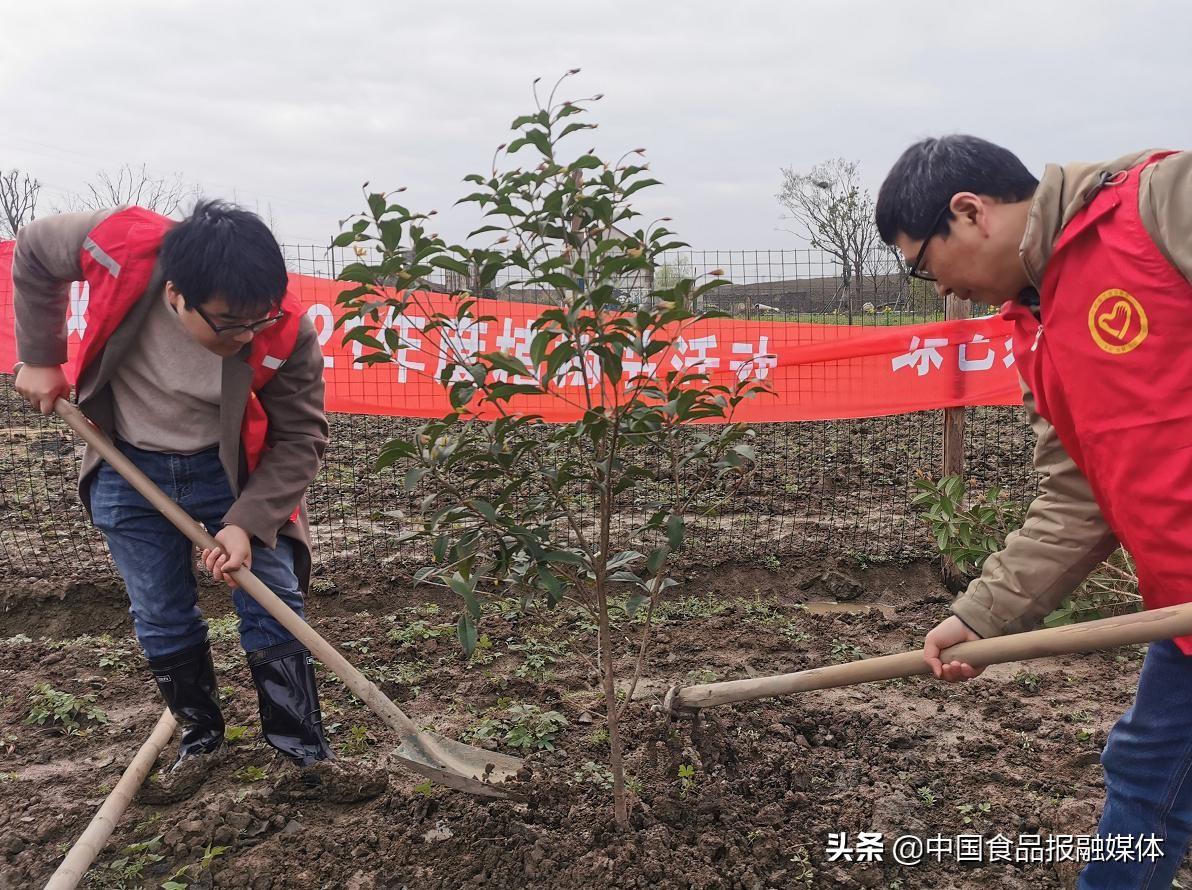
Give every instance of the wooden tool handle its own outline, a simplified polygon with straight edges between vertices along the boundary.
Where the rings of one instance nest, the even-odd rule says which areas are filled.
[[[945,662],[957,660],[976,666],[983,666],[1112,648],[1129,644],[1151,642],[1192,634],[1192,602],[1179,605],[1086,622],[963,643],[946,650],[940,657]],[[926,674],[931,671],[919,650],[785,674],[676,688],[667,696],[670,709],[676,711],[700,709],[713,706],[795,693]]]
[[[392,728],[405,735],[421,736],[420,730],[376,685],[366,678],[247,568],[226,573],[332,672],[356,695],[379,714]],[[138,468],[73,404],[59,398],[55,406],[56,413],[108,463],[197,546],[204,549],[219,548],[219,544],[207,530],[161,490]]]

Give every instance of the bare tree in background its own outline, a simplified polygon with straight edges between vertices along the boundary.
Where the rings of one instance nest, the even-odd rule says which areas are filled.
[[[14,238],[18,229],[36,218],[36,212],[41,183],[27,173],[12,168],[12,170],[0,172],[0,239],[9,239]]]
[[[808,174],[789,168],[782,168],[783,185],[776,197],[788,215],[783,218],[798,222],[803,231],[794,233],[808,238],[811,246],[823,250],[836,258],[842,268],[841,285],[837,292],[837,309],[847,309],[850,323],[854,312],[860,306],[864,280],[871,264],[869,255],[881,244],[874,217],[874,201],[870,193],[859,184],[859,162],[836,158],[814,166]]]
[[[157,177],[151,174],[147,166],[143,164],[138,168],[126,163],[113,173],[108,171],[99,171],[95,182],[88,183],[85,192],[67,198],[66,210],[96,210],[122,205],[136,205],[167,216],[176,212],[183,202],[198,195],[196,187],[185,185],[179,173],[169,177]]]

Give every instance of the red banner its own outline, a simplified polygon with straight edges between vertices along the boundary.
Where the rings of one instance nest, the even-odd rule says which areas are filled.
[[[734,419],[746,421],[793,421],[878,416],[967,405],[1009,405],[1022,403],[1007,322],[994,318],[886,327],[718,319],[686,325],[669,349],[644,362],[625,356],[623,381],[639,373],[664,374],[668,369],[702,371],[719,383],[752,376],[767,382],[776,394],[745,401]],[[327,409],[336,412],[420,417],[442,417],[450,408],[438,375],[453,357],[502,349],[530,364],[531,324],[544,306],[486,299],[477,306],[475,314],[494,318],[457,331],[424,331],[430,313],[449,309],[450,297],[421,292],[406,313],[386,320],[402,343],[390,362],[364,366],[354,361],[366,350],[359,343],[342,344],[343,331],[334,331],[335,299],[344,285],[334,280],[291,274],[290,289],[301,299],[316,329],[324,356]],[[577,418],[589,399],[584,380],[600,381],[599,368],[590,364],[586,369],[574,365],[561,368],[558,395],[518,397],[512,407],[559,423]],[[12,242],[0,242],[0,366],[10,369],[17,359],[13,331]],[[87,287],[79,283],[72,287],[67,324],[70,352],[73,359],[86,326]]]

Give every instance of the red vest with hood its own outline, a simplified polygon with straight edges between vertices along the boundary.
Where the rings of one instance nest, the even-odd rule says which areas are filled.
[[[76,382],[100,353],[104,345],[148,287],[165,233],[176,223],[163,216],[139,207],[133,207],[111,214],[91,231],[84,243],[81,260],[85,280],[89,287],[86,328],[76,365]],[[241,429],[241,445],[250,473],[256,468],[266,449],[268,418],[256,395],[292,354],[299,330],[302,308],[298,300],[287,291],[281,304],[283,319],[254,335],[247,361],[253,372],[251,391]]]
[[[1051,422],[1066,449],[1085,475],[1108,525],[1135,560],[1141,594],[1148,609],[1192,601],[1192,285],[1161,252],[1144,227],[1138,206],[1141,171],[1169,153],[1154,155],[1135,168],[1107,178],[1060,234],[1046,269],[1040,296],[1040,318],[1020,303],[1008,303],[1002,313],[1014,323],[1015,358],[1035,398],[1039,413]],[[1184,653],[1192,655],[1192,636],[1175,640]]]

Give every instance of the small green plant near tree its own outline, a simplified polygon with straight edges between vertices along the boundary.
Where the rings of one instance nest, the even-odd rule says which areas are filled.
[[[695,769],[694,765],[688,764],[680,764],[677,770],[677,778],[680,790],[680,796],[684,797],[695,788]]]
[[[993,487],[969,500],[965,479],[954,475],[935,480],[927,478],[916,479],[914,485],[918,492],[911,502],[921,510],[934,536],[940,552],[951,559],[962,573],[971,577],[979,573],[986,558],[1001,549],[1008,534],[1021,526],[1026,516],[1026,506],[1013,501],[999,488]],[[1096,569],[1073,595],[1064,599],[1056,609],[1044,619],[1043,625],[1049,627],[1137,611],[1141,603],[1133,560],[1126,551],[1119,549]]]
[[[488,634],[483,633],[478,636],[474,649],[468,659],[469,665],[476,666],[482,666],[490,664],[495,660],[498,654]]]
[[[396,364],[404,375],[411,348],[437,342],[442,361],[429,363],[446,393],[450,411],[383,448],[377,467],[400,467],[406,493],[423,492],[420,526],[406,535],[427,540],[434,559],[415,578],[448,587],[464,601],[456,631],[466,654],[473,652],[485,603],[509,596],[554,607],[565,600],[587,611],[599,629],[598,654],[610,736],[609,757],[615,817],[628,824],[620,722],[646,662],[654,603],[672,585],[667,566],[684,544],[688,517],[713,512],[747,480],[756,465],[750,430],[734,418],[742,401],[770,390],[752,360],[714,375],[685,338],[692,324],[723,314],[695,309],[724,273],[715,269],[707,281],[682,277],[645,295],[629,296],[622,285],[629,279],[648,280],[666,251],[684,247],[661,220],[641,225],[630,198],[655,184],[636,150],[610,162],[589,151],[564,154],[563,141],[596,126],[583,118],[590,100],[559,99],[560,80],[545,98],[535,90],[535,110],[513,121],[514,138],[497,149],[490,173],[465,176],[473,191],[458,202],[479,208],[488,221],[468,237],[477,247],[449,244],[428,228],[432,215],[409,210],[388,193],[367,194],[367,211],[348,220],[333,245],[354,248],[360,260],[342,269],[339,325],[360,349],[359,362]],[[610,603],[614,590],[627,584],[635,588],[626,605],[630,616],[644,612],[628,695],[618,702]],[[535,295],[541,313],[497,345],[496,319],[478,298],[498,284]],[[439,271],[465,284],[431,301],[425,280]],[[576,421],[546,424],[537,410],[547,404],[566,404],[580,416]],[[645,521],[626,527],[619,519],[641,514]],[[523,166],[513,159],[524,150],[535,156]]]
[[[54,727],[67,735],[81,734],[86,731],[84,724],[107,724],[108,719],[105,713],[95,705],[95,695],[78,696],[57,690],[47,683],[38,683],[29,697],[30,708],[25,719],[25,724]]]
[[[267,777],[268,773],[264,767],[253,765],[247,765],[235,773],[235,776],[242,781],[248,783],[253,783],[262,781]]]
[[[719,674],[714,670],[710,668],[699,668],[690,670],[686,673],[685,678],[688,684],[703,684],[716,682],[719,678]]]
[[[524,750],[555,750],[555,743],[562,732],[570,723],[559,711],[549,710],[545,711],[535,705],[518,703],[509,705],[502,710],[483,718],[466,731],[465,737],[474,741],[492,741],[510,748]]]
[[[389,640],[404,645],[416,645],[427,640],[439,638],[449,634],[454,630],[451,624],[434,624],[422,619],[417,619],[406,624],[395,627],[388,631],[387,636]]]
[[[936,795],[930,786],[925,785],[915,789],[920,799],[924,806],[929,808],[934,806],[937,802]]]
[[[220,617],[207,619],[209,640],[214,643],[232,642],[238,639],[239,631],[239,617],[235,614]]]
[[[209,871],[215,860],[224,855],[232,848],[228,846],[214,846],[209,843],[205,849],[202,857],[198,862],[184,865],[172,874],[160,886],[162,890],[187,890],[190,886],[190,881],[199,879],[205,872]]]
[[[791,870],[790,878],[794,886],[802,886],[810,888],[815,885],[816,871],[811,861],[808,851],[803,847],[799,847],[793,853],[790,859]],[[890,885],[890,890],[893,890],[893,885]]]
[[[129,651],[122,648],[118,648],[102,653],[99,659],[99,666],[103,669],[117,671],[124,671],[128,670],[128,665],[125,659],[130,655]]]
[[[371,735],[367,727],[362,725],[354,725],[349,728],[347,737],[341,746],[343,753],[350,756],[365,754],[375,742],[375,738]]]
[[[96,890],[138,890],[144,886],[145,876],[144,872],[150,866],[162,861],[164,857],[159,851],[162,836],[158,835],[145,841],[134,843],[125,847],[120,856],[108,862],[97,864],[87,873],[87,886]]]
[[[525,643],[511,643],[507,645],[508,650],[522,654],[522,664],[515,670],[516,676],[542,680],[549,675],[552,667],[566,654],[566,647],[561,644],[528,639]]]
[[[1038,674],[1025,670],[1021,670],[1015,676],[1015,680],[1026,690],[1033,693],[1038,691],[1042,684],[1042,679]]]
[[[963,823],[966,825],[973,825],[974,819],[982,815],[989,815],[992,806],[987,802],[981,802],[977,804],[959,804],[956,808],[962,816]]]
[[[589,760],[580,765],[573,774],[573,784],[589,784],[605,790],[612,790],[614,782],[614,776],[608,767]]]
[[[833,661],[842,662],[847,662],[857,660],[864,657],[863,652],[858,646],[839,639],[833,639],[831,642],[830,654]]]

